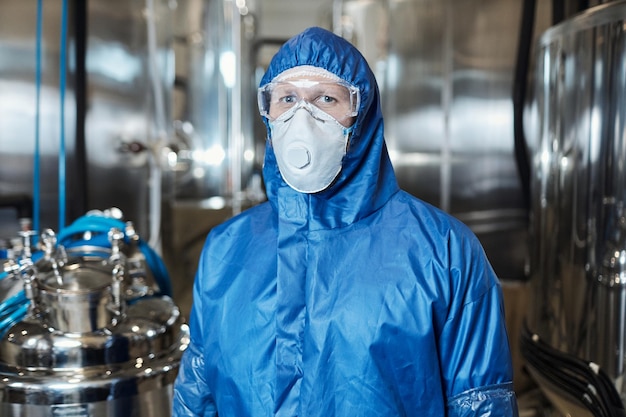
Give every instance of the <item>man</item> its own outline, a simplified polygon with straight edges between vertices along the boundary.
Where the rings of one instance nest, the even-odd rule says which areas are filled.
[[[512,369],[499,283],[476,237],[461,222],[399,189],[384,141],[378,86],[364,58],[350,43],[326,30],[312,27],[288,41],[273,58],[259,88],[259,107],[268,131],[264,170],[264,179],[269,200],[211,230],[202,253],[194,286],[194,301],[190,319],[191,343],[184,355],[175,388],[174,414],[229,417],[260,416],[319,417],[420,416],[517,416],[517,404],[512,388]]]

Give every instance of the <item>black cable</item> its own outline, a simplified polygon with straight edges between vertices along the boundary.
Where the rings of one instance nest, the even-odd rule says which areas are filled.
[[[529,331],[528,326],[524,323],[520,340],[520,346],[522,354],[526,361],[547,379],[564,392],[580,401],[595,416],[604,417],[626,416],[626,412],[621,398],[609,376],[600,367],[592,367],[591,363],[561,351],[551,346]]]
[[[577,3],[577,12],[581,12],[586,10],[590,7],[590,3],[589,0],[578,0]]]
[[[524,0],[523,4],[518,43],[516,63],[513,84],[513,122],[514,144],[514,153],[521,184],[523,197],[526,210],[530,211],[530,201],[531,197],[530,184],[530,165],[523,123],[524,108],[526,96],[530,61],[530,56],[533,39],[536,4],[536,0]]]
[[[553,0],[552,3],[552,24],[555,25],[559,24],[561,22],[565,19],[565,1],[563,0]]]
[[[589,391],[588,385],[577,376],[571,372],[567,372],[563,366],[558,364],[558,358],[554,361],[549,357],[528,337],[522,337],[522,353],[528,364],[529,364],[539,372],[553,385],[566,394],[578,401],[593,414],[594,417],[603,417],[607,415],[601,406],[594,401],[595,395]]]
[[[79,213],[87,212],[88,202],[88,182],[87,159],[85,125],[87,109],[87,81],[86,58],[88,30],[88,15],[87,10],[88,0],[72,0],[75,47],[75,103],[76,109],[75,132],[75,174],[72,179],[73,183],[72,194],[71,218],[77,218]]]
[[[585,395],[592,399],[597,398],[601,409],[601,415],[610,415],[608,404],[611,403],[607,399],[601,383],[598,382],[595,373],[589,366],[588,362],[583,361],[571,355],[566,354],[552,347],[540,339],[532,339],[532,336],[527,336],[527,340],[531,342],[533,354],[541,358],[542,362],[541,366],[538,370],[548,370],[557,375],[559,380],[565,384],[573,384],[577,386],[578,390],[577,397],[583,402],[593,405],[593,401],[585,401]]]
[[[598,416],[612,416],[611,407],[601,383],[597,380],[597,374],[590,368],[588,363],[565,353],[558,351],[539,339],[533,339],[533,336],[527,333],[524,337],[525,353],[539,370],[552,380],[558,382],[559,387],[572,394],[591,409],[595,410]]]

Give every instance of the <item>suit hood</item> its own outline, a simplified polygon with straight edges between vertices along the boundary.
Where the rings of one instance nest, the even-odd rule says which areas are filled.
[[[360,105],[340,174],[332,185],[324,191],[313,194],[305,194],[294,190],[285,183],[280,174],[271,141],[267,139],[263,173],[269,202],[278,209],[279,195],[282,201],[289,201],[298,206],[298,210],[277,210],[281,212],[299,213],[309,222],[311,228],[331,228],[340,227],[353,223],[379,209],[399,189],[385,143],[379,91],[374,75],[362,54],[348,41],[322,28],[312,27],[287,41],[275,55],[259,85],[265,86],[284,71],[297,66],[310,65],[325,69],[359,89],[361,97]],[[268,120],[264,117],[268,138],[271,134]]]

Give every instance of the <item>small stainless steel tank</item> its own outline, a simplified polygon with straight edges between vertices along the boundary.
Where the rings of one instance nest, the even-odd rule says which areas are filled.
[[[149,288],[138,289],[118,231],[112,231],[111,235],[111,249],[106,256],[95,256],[93,248],[74,247],[70,253],[50,239],[51,233],[42,238],[46,246],[45,253],[40,259],[24,258],[4,264],[6,272],[23,280],[28,309],[27,317],[8,328],[0,340],[0,416],[65,417],[162,417],[171,415],[172,388],[178,369],[180,358],[188,343],[188,329],[171,297],[152,294]]]

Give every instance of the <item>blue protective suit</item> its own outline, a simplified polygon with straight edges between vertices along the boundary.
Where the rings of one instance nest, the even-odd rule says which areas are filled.
[[[270,142],[266,148],[264,178],[269,201],[248,210],[211,230],[203,249],[194,286],[194,300],[190,319],[191,343],[183,357],[174,395],[174,415],[237,417],[285,416],[289,417],[458,416],[517,416],[516,398],[512,390],[512,367],[503,313],[501,287],[476,237],[461,222],[399,189],[385,145],[378,89],[373,75],[361,54],[345,40],[319,28],[310,28],[286,43],[272,61],[261,85],[292,66],[311,65],[322,67],[361,89],[359,113],[339,177],[329,189],[313,195],[296,192],[282,181]]]

